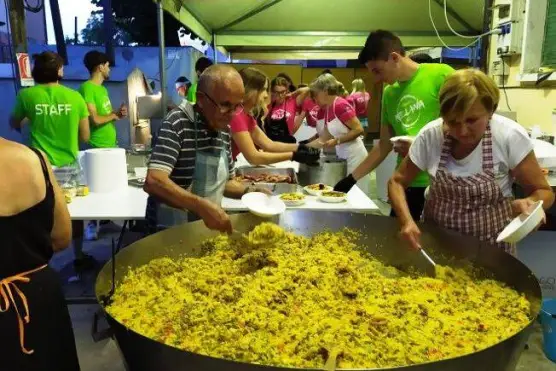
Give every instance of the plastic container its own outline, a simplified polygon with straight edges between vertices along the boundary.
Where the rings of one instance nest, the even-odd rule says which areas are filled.
[[[556,299],[545,299],[540,313],[540,318],[543,329],[544,341],[543,349],[547,358],[556,363]]]

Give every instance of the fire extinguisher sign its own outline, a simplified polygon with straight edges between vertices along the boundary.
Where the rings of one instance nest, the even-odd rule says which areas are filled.
[[[18,53],[16,54],[18,65],[18,69],[20,78],[21,86],[27,87],[30,86],[34,86],[34,81],[31,74],[31,69],[30,65],[29,56],[27,53]]]

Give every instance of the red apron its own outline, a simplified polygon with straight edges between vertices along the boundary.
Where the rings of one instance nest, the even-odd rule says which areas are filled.
[[[451,154],[453,138],[446,135],[444,141],[439,166],[435,176],[432,180],[429,192],[424,208],[423,219],[445,228],[476,237],[481,241],[495,244],[515,256],[515,245],[504,243],[496,243],[496,238],[512,219],[511,198],[505,197],[496,181],[493,162],[492,136],[489,124],[484,134],[482,144],[482,166],[483,172],[468,177],[456,176],[448,172],[446,166]]]

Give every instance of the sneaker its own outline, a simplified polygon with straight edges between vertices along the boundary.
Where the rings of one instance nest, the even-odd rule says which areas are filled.
[[[85,254],[80,258],[79,259],[75,259],[73,263],[74,269],[76,273],[80,273],[85,271],[94,269],[97,266],[98,262],[92,256]]]
[[[99,240],[98,239],[98,225],[96,221],[90,221],[85,229],[85,239],[89,241]]]

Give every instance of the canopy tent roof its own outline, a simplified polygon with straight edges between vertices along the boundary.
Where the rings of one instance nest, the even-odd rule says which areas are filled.
[[[283,59],[352,59],[356,56],[371,29],[388,29],[399,35],[406,47],[442,46],[441,40],[437,37],[429,16],[429,4],[434,22],[444,42],[450,46],[467,46],[472,40],[456,36],[449,30],[444,13],[444,0],[162,0],[163,8],[203,39],[227,50],[236,59]],[[448,18],[451,26],[460,33],[470,35],[480,34],[483,27],[485,0],[448,0]]]

